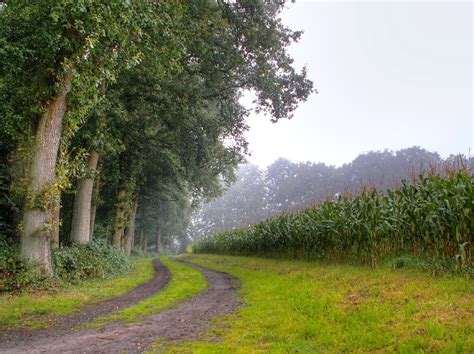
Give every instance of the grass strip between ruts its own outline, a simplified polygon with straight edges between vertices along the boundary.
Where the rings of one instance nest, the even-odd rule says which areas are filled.
[[[140,321],[144,316],[158,313],[166,309],[174,307],[180,303],[189,299],[195,296],[207,288],[207,283],[202,273],[197,270],[179,262],[173,261],[168,258],[162,258],[161,260],[168,268],[171,274],[171,279],[168,285],[162,290],[156,294],[130,307],[118,311],[112,314],[99,317],[89,326],[96,328],[104,325],[111,321],[136,322]]]

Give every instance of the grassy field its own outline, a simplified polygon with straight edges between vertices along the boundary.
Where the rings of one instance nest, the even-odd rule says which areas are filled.
[[[290,261],[244,257],[193,255],[186,258],[198,264],[234,275],[242,281],[241,296],[245,305],[235,314],[216,320],[214,330],[198,342],[182,343],[171,348],[163,348],[163,343],[157,343],[154,349],[181,352],[289,352],[393,352],[409,353],[430,352],[474,353],[474,281],[466,278],[454,277],[435,278],[425,274],[405,269],[395,270],[359,266],[318,264],[314,262]],[[208,341],[216,335],[221,335],[217,341]]]
[[[79,310],[82,306],[124,294],[133,288],[151,279],[154,274],[152,263],[152,259],[143,259],[136,261],[132,269],[124,275],[120,277],[112,279],[105,279],[81,282],[81,284],[67,287],[34,293],[28,293],[17,295],[4,295],[0,296],[0,330],[19,328],[42,328],[48,326],[47,317],[66,315]]]
[[[137,322],[141,320],[144,316],[160,312],[166,309],[176,306],[177,304],[195,296],[207,287],[206,281],[202,273],[186,265],[163,257],[162,262],[169,268],[171,275],[171,281],[164,289],[155,295],[132,306],[119,311],[110,315],[100,317],[90,325],[93,327],[99,327],[110,321]]]

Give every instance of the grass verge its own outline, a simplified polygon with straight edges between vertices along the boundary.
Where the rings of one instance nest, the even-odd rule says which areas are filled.
[[[130,307],[121,310],[115,313],[97,318],[89,327],[101,327],[111,321],[136,322],[140,321],[144,316],[158,313],[166,309],[172,308],[182,302],[195,296],[207,288],[207,283],[202,273],[182,263],[170,260],[169,258],[162,258],[161,261],[169,268],[171,275],[171,279],[168,285],[164,289],[153,296],[138,303]]]
[[[221,335],[218,341],[204,337],[201,341],[176,344],[165,348],[163,343],[156,343],[152,349],[174,352],[226,352],[230,353],[265,352],[397,352],[406,353],[433,352],[474,353],[474,280],[465,278],[453,277],[432,277],[419,272],[381,268],[374,269],[360,266],[318,264],[313,262],[291,261],[243,257],[199,255],[189,256],[188,260],[212,269],[226,272],[240,279],[242,284],[241,295],[245,305],[237,313],[216,319],[213,331],[205,336]]]
[[[131,270],[124,275],[116,278],[84,281],[77,285],[71,285],[55,289],[33,293],[28,293],[16,295],[9,295],[5,294],[0,296],[0,330],[20,328],[41,328],[48,327],[50,317],[66,315],[79,310],[82,306],[125,294],[133,288],[151,279],[154,274],[152,259],[140,259],[135,262]]]

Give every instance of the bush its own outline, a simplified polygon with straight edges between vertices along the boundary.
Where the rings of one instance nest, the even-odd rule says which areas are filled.
[[[113,277],[124,272],[130,268],[130,261],[123,251],[109,245],[104,240],[95,240],[86,244],[75,244],[71,246],[59,248],[53,252],[52,261],[55,276],[61,279],[74,282],[80,280],[90,278],[106,278]]]
[[[35,288],[44,288],[50,284],[50,279],[43,274],[36,263],[25,260],[20,257],[19,256],[15,246],[5,240],[0,239],[0,293],[19,290]]]
[[[130,261],[123,251],[107,244],[106,241],[96,241],[86,244],[76,244],[72,246],[59,248],[53,252],[52,257],[53,268],[54,274],[53,278],[47,277],[40,269],[38,264],[22,259],[19,255],[15,246],[4,240],[0,239],[0,293],[5,292],[29,290],[34,289],[42,289],[63,283],[76,283],[82,280],[93,278],[107,278],[116,276],[129,269],[131,265]]]

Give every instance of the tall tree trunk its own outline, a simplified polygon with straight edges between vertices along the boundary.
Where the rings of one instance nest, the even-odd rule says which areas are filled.
[[[52,274],[50,249],[51,223],[51,205],[37,205],[46,201],[41,197],[47,197],[48,191],[54,181],[59,145],[61,139],[63,118],[67,110],[67,95],[71,89],[72,72],[68,71],[64,76],[62,86],[56,97],[49,103],[39,122],[36,132],[33,157],[30,165],[28,185],[29,189],[27,199],[23,213],[21,245],[21,253],[23,257],[38,262],[45,273]]]
[[[127,212],[126,203],[126,190],[119,190],[117,196],[117,200],[115,218],[114,231],[112,243],[114,247],[121,248],[121,242],[124,231],[125,224],[126,218],[126,210]]]
[[[158,254],[162,254],[163,253],[163,249],[161,239],[161,226],[158,224],[156,236],[156,250]]]
[[[61,209],[60,196],[59,199],[58,203],[55,203],[51,211],[52,213],[52,224],[51,241],[50,246],[52,250],[55,249],[59,248],[59,238],[60,222],[61,224],[60,217],[60,207]]]
[[[140,234],[140,249],[144,252],[146,253],[147,251],[147,239],[146,237],[143,229],[141,229]]]
[[[77,191],[74,200],[71,233],[71,239],[73,242],[86,243],[90,242],[91,238],[91,212],[92,200],[94,181],[94,177],[97,167],[99,156],[99,154],[94,150],[89,154],[87,175],[77,181]]]
[[[124,247],[126,255],[130,255],[133,246],[134,240],[135,226],[135,222],[138,204],[138,195],[137,195],[134,200],[134,204],[132,209],[130,213],[129,214],[129,219],[126,226],[124,230]]]
[[[91,210],[90,221],[90,226],[89,231],[90,229],[89,241],[91,241],[93,240],[95,224],[96,213],[97,211],[97,206],[96,204],[92,204]]]
[[[99,165],[96,171],[97,172],[94,181],[92,203],[90,221],[90,229],[89,227],[90,233],[90,242],[93,238],[95,225],[95,221],[97,209],[97,201],[99,196],[100,190],[100,174],[101,166]]]

